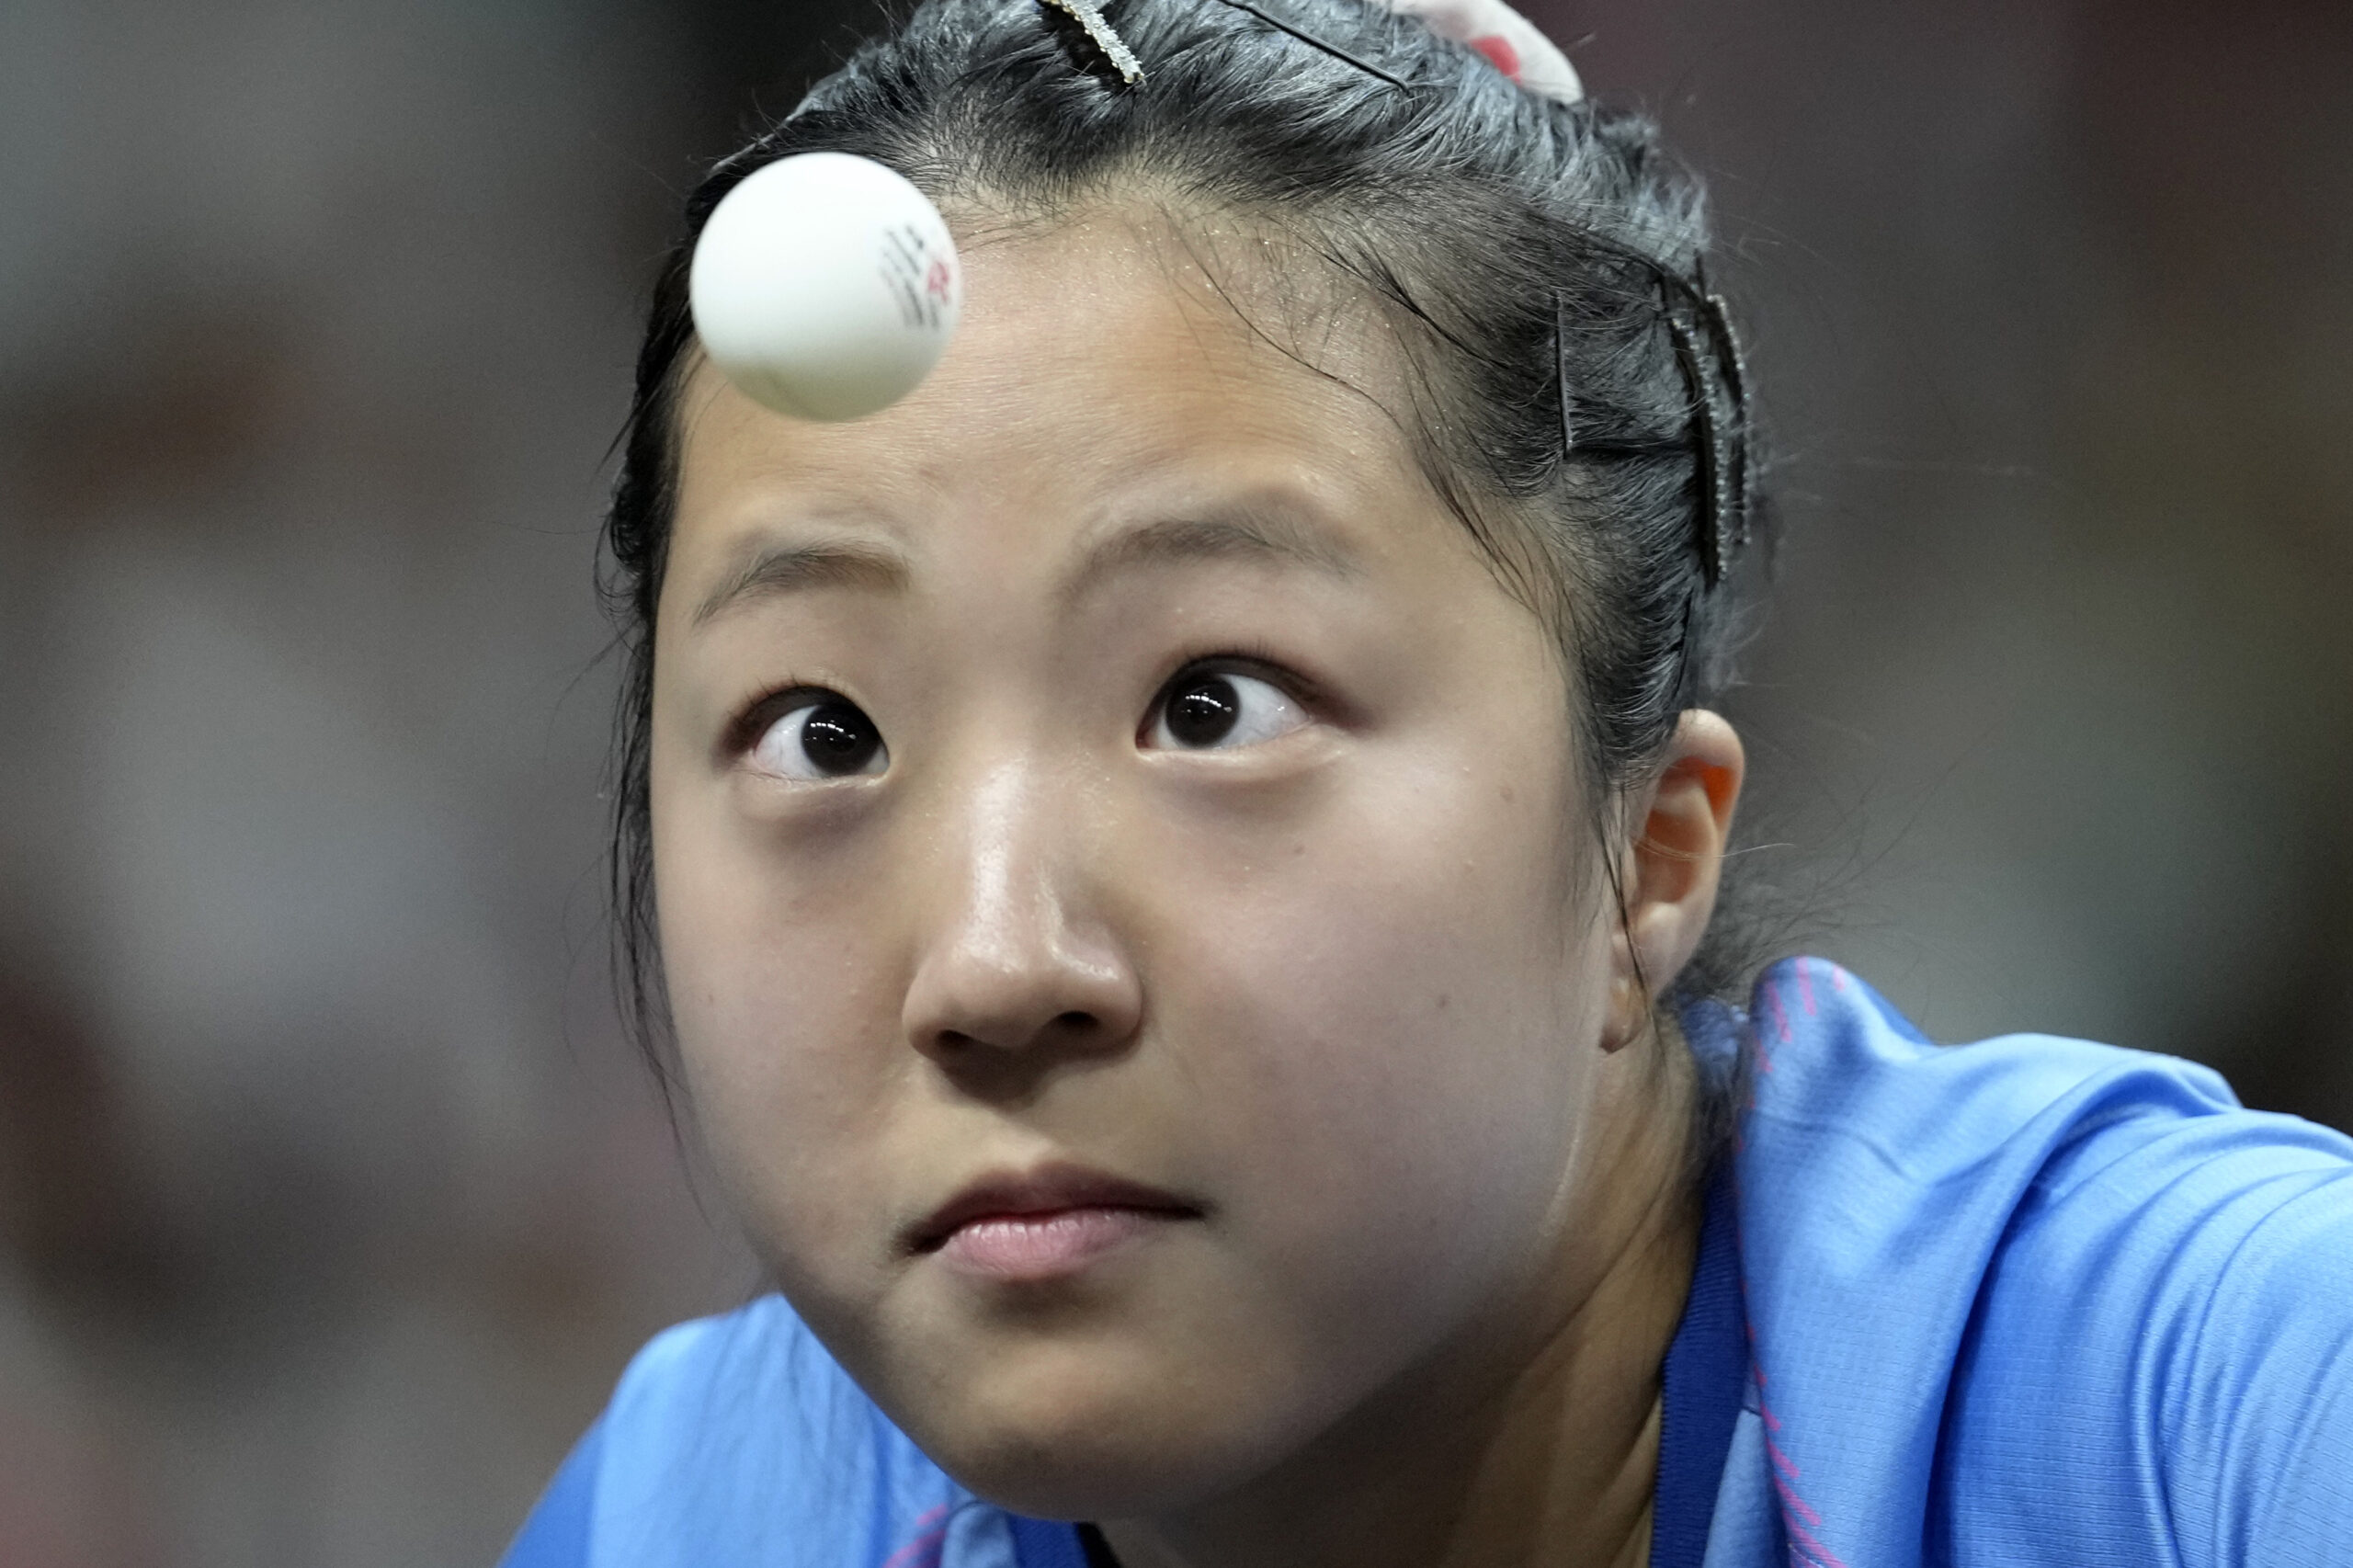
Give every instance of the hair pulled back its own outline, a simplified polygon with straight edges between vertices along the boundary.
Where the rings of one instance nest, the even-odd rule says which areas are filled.
[[[1716,567],[1711,493],[1720,481],[1716,415],[1745,422],[1745,398],[1722,411],[1693,371],[1677,301],[1704,299],[1705,221],[1700,192],[1643,116],[1525,93],[1472,51],[1364,0],[1263,0],[1260,9],[1330,48],[1322,50],[1222,0],[1110,0],[1101,9],[1144,65],[1142,84],[1126,85],[1063,13],[1037,0],[926,0],[892,35],[863,46],[786,119],[720,165],[688,199],[686,228],[657,279],[606,533],[608,599],[621,625],[626,662],[616,738],[615,912],[623,999],[657,1067],[658,955],[653,913],[648,762],[654,622],[672,523],[677,465],[676,395],[694,335],[685,285],[695,237],[722,197],[764,164],[819,149],[859,153],[896,168],[948,210],[1044,223],[1086,204],[1141,193],[1181,212],[1223,214],[1293,241],[1363,289],[1399,329],[1415,406],[1398,413],[1434,489],[1486,549],[1504,582],[1552,626],[1573,693],[1580,767],[1605,799],[1655,767],[1683,709],[1714,703],[1729,685],[1758,582],[1769,516],[1743,494],[1740,554]],[[1722,994],[1745,982],[1744,966],[1714,932],[1673,989],[1680,996]]]

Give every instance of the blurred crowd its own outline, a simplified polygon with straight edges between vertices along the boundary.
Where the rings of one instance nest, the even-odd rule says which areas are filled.
[[[0,6],[0,1568],[487,1563],[639,1342],[760,1288],[615,1018],[604,960],[603,768],[614,669],[594,590],[595,530],[645,287],[696,173],[875,23],[869,4],[582,0],[9,0]],[[1779,456],[1783,588],[1738,710],[1759,775],[1744,869],[1798,942],[1855,966],[1944,1040],[2027,1028],[2087,1035],[2212,1062],[2256,1104],[2353,1127],[2353,9],[2315,2],[1545,0],[1529,6],[1604,97],[1649,108],[1709,179]]]

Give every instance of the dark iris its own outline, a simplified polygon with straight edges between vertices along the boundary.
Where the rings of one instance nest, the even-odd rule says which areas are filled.
[[[1192,678],[1172,690],[1165,711],[1168,732],[1178,743],[1189,746],[1209,746],[1222,739],[1233,729],[1241,715],[1239,698],[1230,679],[1213,675]]]
[[[801,740],[806,756],[820,772],[838,776],[857,774],[868,767],[881,746],[881,737],[868,717],[854,706],[841,702],[827,702],[817,707],[803,723]]]

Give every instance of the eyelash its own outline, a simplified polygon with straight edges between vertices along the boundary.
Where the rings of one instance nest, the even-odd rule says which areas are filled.
[[[1160,711],[1171,688],[1185,676],[1197,672],[1231,672],[1267,681],[1316,715],[1321,716],[1330,706],[1321,687],[1262,644],[1230,644],[1189,655],[1176,662],[1155,688],[1151,705],[1142,720],[1147,729]]]
[[[1188,674],[1202,671],[1230,671],[1260,678],[1277,686],[1313,712],[1321,713],[1329,706],[1321,687],[1260,643],[1227,644],[1185,655],[1170,665],[1168,674],[1158,683],[1139,728],[1148,730],[1160,712],[1172,687]],[[749,700],[723,728],[721,745],[727,756],[739,757],[751,752],[776,720],[802,702],[842,695],[837,688],[795,679],[773,687]]]
[[[835,688],[795,680],[774,687],[750,700],[723,728],[721,743],[722,752],[730,757],[743,757],[753,750],[777,719],[807,701],[842,695]]]

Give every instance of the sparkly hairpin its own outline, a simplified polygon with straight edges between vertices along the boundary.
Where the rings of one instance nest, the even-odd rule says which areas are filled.
[[[1140,62],[1105,18],[1096,0],[1041,0],[1072,17],[1120,75],[1123,81],[1131,86],[1141,85],[1145,78]]]

